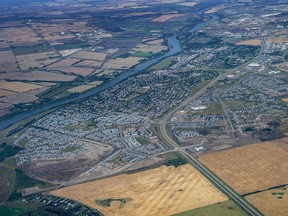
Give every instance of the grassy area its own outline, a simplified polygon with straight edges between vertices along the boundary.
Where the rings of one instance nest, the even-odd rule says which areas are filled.
[[[195,209],[181,213],[174,215],[175,216],[212,216],[210,215],[217,216],[243,216],[247,215],[246,213],[235,204],[232,201],[228,200],[228,201],[223,202]]]
[[[16,169],[16,175],[13,192],[11,194],[9,198],[10,202],[12,200],[16,200],[22,197],[21,189],[32,187],[34,186],[38,186],[41,188],[45,188],[51,186],[53,186],[52,185],[42,182],[30,177],[23,171],[19,169]]]
[[[202,89],[211,82],[211,80],[207,80],[205,81],[204,81],[196,85],[192,88],[191,95],[193,95]]]
[[[180,156],[176,153],[169,153],[165,156],[166,158],[166,159],[164,163],[164,165],[168,166],[172,166],[177,167],[182,165],[187,164],[187,162],[184,158]]]
[[[243,103],[241,102],[243,101],[225,101],[225,105],[230,109],[236,109],[241,108],[241,109],[245,107]]]
[[[15,202],[11,203],[7,203],[3,205],[0,205],[0,216],[15,216],[22,215],[36,209],[41,205],[39,204],[37,204],[33,203],[33,204],[25,202]]]
[[[213,103],[209,104],[209,105],[207,109],[205,109],[205,113],[214,114],[219,114],[223,113],[223,108],[221,104],[219,103]]]
[[[174,56],[170,56],[172,57],[169,57],[165,59],[164,59],[150,68],[150,70],[158,70],[165,69],[172,65],[175,61],[175,57]]]
[[[21,148],[16,146],[12,146],[4,144],[1,146],[3,146],[0,150],[0,162],[4,161],[6,159],[4,158],[10,157],[15,155],[21,150],[23,149]]]
[[[144,52],[138,51],[132,54],[133,57],[144,57],[145,58],[153,56],[153,53],[151,52]]]
[[[4,202],[9,198],[10,194],[13,189],[14,182],[15,176],[15,171],[5,167],[0,166],[0,202]],[[1,213],[1,209],[0,211]]]
[[[142,137],[136,137],[136,140],[142,145],[146,145],[150,143],[148,140]]]
[[[61,150],[61,153],[72,152],[78,150],[79,148],[75,146],[71,146],[69,147],[68,147],[64,149]]]
[[[128,202],[132,200],[128,198],[124,198],[122,199],[108,199],[100,200],[96,200],[96,203],[101,206],[107,207],[111,207],[111,203],[115,201],[117,201],[121,203],[120,205],[122,206],[126,204]]]

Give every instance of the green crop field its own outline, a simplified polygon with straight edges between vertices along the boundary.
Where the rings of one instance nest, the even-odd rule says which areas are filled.
[[[8,199],[13,188],[15,175],[15,171],[5,167],[0,166],[0,202],[3,202],[7,200]],[[1,209],[0,211],[1,213]]]

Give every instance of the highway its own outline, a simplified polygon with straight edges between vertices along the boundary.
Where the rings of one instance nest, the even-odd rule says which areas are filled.
[[[198,159],[187,153],[185,149],[181,148],[170,136],[166,126],[168,121],[175,111],[176,111],[187,105],[200,96],[206,92],[208,88],[213,86],[219,80],[223,78],[228,75],[232,71],[227,71],[220,75],[209,83],[204,87],[193,95],[185,100],[181,104],[165,115],[163,119],[159,122],[160,124],[160,134],[162,135],[163,141],[172,146],[172,150],[176,151],[180,154],[208,179],[215,185],[223,192],[232,200],[245,210],[248,215],[257,216],[264,215],[260,212],[224,182],[216,175],[201,163]]]

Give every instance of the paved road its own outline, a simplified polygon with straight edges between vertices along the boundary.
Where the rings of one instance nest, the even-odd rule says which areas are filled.
[[[167,142],[171,145],[173,146],[173,148],[185,158],[198,170],[212,182],[220,189],[231,199],[244,209],[248,214],[254,216],[258,216],[262,215],[260,212],[244,199],[232,189],[217,176],[206,167],[199,161],[188,153],[182,148],[177,145],[175,141],[171,139],[169,135],[167,133],[166,129],[164,129],[166,124],[163,124],[163,126],[161,130],[162,135],[166,141]]]
[[[174,109],[165,115],[163,119],[159,122],[160,124],[160,132],[165,141],[173,147],[172,150],[176,150],[179,153],[185,158],[199,171],[205,176],[220,189],[232,200],[240,206],[250,215],[255,216],[264,215],[260,212],[243,198],[217,176],[206,167],[197,159],[189,154],[174,141],[171,137],[167,129],[166,125],[170,118],[176,110],[178,110],[187,105],[205,93],[209,87],[211,87],[216,84],[217,81],[227,76],[232,71],[227,71],[213,80],[204,87],[199,91],[184,101],[178,106]]]

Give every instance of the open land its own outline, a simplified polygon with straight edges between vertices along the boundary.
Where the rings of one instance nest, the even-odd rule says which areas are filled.
[[[171,20],[171,19],[181,17],[185,15],[186,14],[170,14],[168,15],[163,15],[159,17],[152,20],[152,22],[165,22]]]
[[[270,41],[277,44],[278,43],[288,43],[288,39],[285,35],[285,37],[272,37],[268,38],[268,41]]]
[[[21,69],[22,70],[26,70],[30,69],[39,68],[43,67],[56,61],[59,60],[59,55],[55,52],[42,52],[44,53],[30,54],[24,55],[20,55],[16,56],[19,66]]]
[[[52,69],[58,71],[69,74],[72,74],[84,76],[88,76],[94,72],[94,69],[90,68],[73,67],[58,67],[60,68],[58,68],[56,67]]]
[[[211,216],[209,215],[218,216],[246,216],[246,215],[243,210],[230,200],[226,200],[228,201],[221,202],[203,207],[195,209],[185,212],[180,213],[173,216]]]
[[[238,42],[237,45],[246,45],[257,46],[261,46],[262,42],[261,40],[257,39],[253,39],[251,40],[247,40]]]
[[[281,139],[279,140],[271,141],[249,145],[241,147],[205,154],[200,156],[199,159],[202,163],[215,173],[224,181],[228,184],[240,194],[245,194],[257,191],[265,190],[265,189],[281,185],[287,184],[288,174],[285,170],[288,168],[288,163],[286,159],[288,155],[288,151],[284,148],[288,146],[287,139]]]
[[[287,191],[288,187],[287,186],[283,186],[276,189],[273,189],[249,195],[245,197],[248,201],[261,211],[264,215],[271,216],[286,216],[288,213],[288,195]]]
[[[18,71],[16,60],[12,52],[13,51],[1,51],[0,54],[0,72],[13,72]]]
[[[64,59],[63,59],[54,63],[49,65],[47,68],[51,68],[64,67],[72,66],[72,65],[77,63],[78,62],[80,61],[77,59],[70,58],[66,58]]]
[[[71,57],[79,59],[84,59],[93,60],[102,61],[106,59],[107,55],[106,53],[95,52],[85,51],[80,51],[75,53],[70,56]]]
[[[8,199],[13,187],[14,183],[15,173],[14,171],[9,169],[5,167],[0,166],[0,185],[1,189],[0,198],[0,202],[3,202],[7,200]]]
[[[24,73],[21,75],[13,77],[13,80],[32,81],[52,81],[65,82],[74,80],[77,77],[75,76],[70,75],[66,75],[59,73],[55,72],[37,71],[32,71],[34,72],[30,72]]]
[[[31,42],[35,42],[41,40],[41,38],[37,36],[37,35],[31,28],[27,27],[21,27],[17,28],[13,27],[14,28],[6,28],[1,30],[0,35],[0,40],[3,40],[7,42],[8,43],[20,43]]]
[[[216,7],[209,10],[204,13],[209,14],[215,13],[225,8],[227,6],[218,6],[220,7]]]
[[[82,67],[94,68],[96,69],[101,67],[102,63],[98,61],[87,60],[83,60],[85,61],[82,61],[76,64],[75,66]]]
[[[184,165],[176,168],[163,166],[159,168],[129,175],[125,174],[105,179],[68,187],[53,191],[52,195],[63,197],[82,202],[91,207],[98,209],[106,215],[169,215],[178,213],[192,209],[223,201],[227,199],[225,195],[218,191],[215,187],[190,165]]]
[[[32,90],[39,89],[44,87],[41,85],[32,84],[23,82],[9,82],[2,80],[0,80],[0,88],[6,90],[16,92],[26,92]]]
[[[140,61],[144,58],[136,57],[130,57],[126,58],[119,58],[110,60],[105,63],[104,62],[103,68],[110,69],[126,69],[136,65],[141,62]]]

